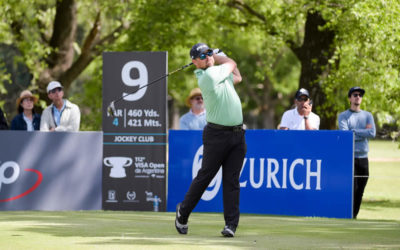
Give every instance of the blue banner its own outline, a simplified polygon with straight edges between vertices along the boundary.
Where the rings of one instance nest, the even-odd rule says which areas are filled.
[[[246,130],[247,153],[243,165],[240,178],[241,193],[240,202],[240,213],[249,213],[306,216],[342,218],[352,218],[353,160],[353,133],[349,131],[293,131],[271,130]],[[191,183],[201,165],[203,149],[202,142],[202,131],[169,130],[169,137],[168,202],[167,211],[175,211],[176,204],[182,201]],[[222,171],[220,170],[203,195],[194,212],[223,212],[222,193]]]

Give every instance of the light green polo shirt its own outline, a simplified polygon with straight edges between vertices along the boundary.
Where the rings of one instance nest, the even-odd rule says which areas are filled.
[[[194,72],[198,80],[198,84],[202,92],[206,110],[206,118],[207,122],[213,123],[226,126],[233,126],[243,124],[243,119],[241,101],[234,88],[233,75],[227,66],[223,64],[221,65],[209,67],[205,70],[201,69],[196,69]]]

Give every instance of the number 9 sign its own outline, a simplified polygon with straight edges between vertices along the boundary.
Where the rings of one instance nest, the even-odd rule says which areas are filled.
[[[130,61],[123,66],[121,73],[122,80],[124,84],[128,86],[142,88],[138,91],[132,94],[124,93],[122,95],[124,100],[129,101],[135,101],[141,99],[144,95],[146,93],[147,87],[144,87],[143,86],[147,85],[148,81],[148,74],[147,67],[142,62],[138,61]],[[138,70],[139,77],[136,79],[132,79],[130,75],[131,70],[135,68]]]

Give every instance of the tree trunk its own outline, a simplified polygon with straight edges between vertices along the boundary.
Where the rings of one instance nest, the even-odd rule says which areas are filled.
[[[261,128],[270,129],[276,129],[275,124],[276,124],[275,119],[275,113],[276,103],[277,103],[272,96],[273,88],[273,84],[271,80],[268,76],[265,76],[263,94],[261,98],[260,116],[261,118]]]
[[[266,109],[262,109],[260,115],[261,120],[262,118],[261,124],[263,125],[259,126],[264,129],[277,129],[277,126],[275,126],[276,122],[275,121],[275,107],[273,107]]]
[[[321,29],[326,23],[319,12],[311,10],[307,13],[307,18],[305,26],[305,34],[303,44],[301,47],[296,47],[292,44],[291,48],[301,62],[301,75],[299,83],[299,88],[305,88],[309,91],[314,104],[313,105],[313,111],[320,116],[321,121],[320,125],[320,129],[336,129],[336,113],[333,105],[327,106],[326,101],[326,96],[322,88],[323,80],[323,76],[328,74],[330,70],[330,65],[327,61],[333,56],[335,49],[334,45],[335,31],[328,29]]]
[[[48,100],[46,90],[47,85],[50,81],[55,80],[61,81],[60,78],[63,73],[71,67],[74,57],[74,53],[73,44],[75,40],[77,25],[77,8],[74,0],[60,0],[62,1],[57,1],[56,12],[53,28],[53,33],[49,44],[53,51],[47,59],[46,57],[46,63],[48,64],[48,68],[41,72],[38,82],[39,88],[41,91],[39,99]],[[61,82],[66,92],[70,86],[71,82]]]
[[[326,103],[326,96],[322,88],[324,77],[330,73],[330,65],[328,61],[333,55],[335,51],[334,43],[335,35],[335,31],[324,27],[326,23],[320,12],[310,8],[307,14],[304,39],[302,46],[298,47],[293,41],[286,41],[301,63],[301,75],[299,83],[299,88],[305,88],[309,91],[314,103],[313,107],[313,111],[321,117],[320,129],[336,129],[336,111],[333,105]],[[241,0],[230,0],[227,5],[237,9],[242,12],[256,17],[268,26],[267,32],[271,35],[278,35],[278,33],[269,25],[265,16],[253,9]],[[340,62],[336,62],[336,68]],[[274,109],[274,106],[269,107]]]
[[[257,103],[257,108],[250,112],[247,118],[248,122],[247,126],[250,129],[262,128],[267,129],[276,129],[275,114],[275,109],[278,102],[272,97],[273,87],[273,83],[270,78],[266,74],[263,84],[263,88],[261,93],[256,92],[246,75],[242,75],[243,85],[247,94],[251,99]]]
[[[131,25],[127,22],[123,22],[108,34],[101,39],[101,13],[99,10],[92,26],[81,47],[81,54],[75,59],[75,52],[72,46],[76,40],[77,20],[77,8],[75,0],[61,0],[57,2],[56,14],[53,27],[53,33],[49,45],[53,50],[49,57],[45,59],[48,66],[39,76],[38,84],[41,91],[40,98],[44,100],[48,100],[46,90],[47,84],[54,79],[60,81],[64,88],[64,92],[67,92],[73,82],[102,51],[103,47],[114,42],[119,36],[114,34],[120,34]]]
[[[168,96],[168,129],[173,129],[175,130],[179,129],[180,111],[177,103],[175,99],[174,99],[170,96]]]

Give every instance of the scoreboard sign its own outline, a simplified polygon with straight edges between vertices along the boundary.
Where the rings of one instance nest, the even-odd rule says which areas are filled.
[[[167,87],[167,83],[165,78],[147,88],[147,84],[167,73],[167,52],[104,52],[103,57],[103,162],[103,170],[102,205],[104,210],[129,210],[152,211],[166,211],[166,171]],[[107,113],[107,108],[110,103],[119,98],[123,98],[115,104],[115,111],[113,116]]]

